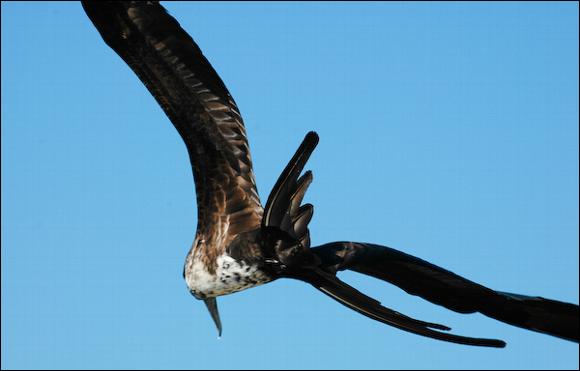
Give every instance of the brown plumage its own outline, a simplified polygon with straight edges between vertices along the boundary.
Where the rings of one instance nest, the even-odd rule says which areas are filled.
[[[108,2],[104,4],[94,2],[84,2],[84,7],[108,45],[119,54],[138,76],[161,106],[181,136],[187,147],[195,181],[198,209],[198,235],[208,246],[221,247],[208,249],[203,254],[207,267],[213,272],[217,257],[237,234],[257,228],[260,223],[263,210],[257,192],[250,153],[244,125],[237,106],[224,84],[193,40],[163,8],[155,3]]]
[[[578,305],[553,300],[501,292],[487,288],[420,259],[384,246],[352,242],[336,242],[311,248],[308,225],[313,215],[313,205],[301,203],[312,179],[310,170],[300,175],[319,138],[313,131],[308,134],[280,176],[263,209],[258,196],[244,124],[237,106],[224,84],[193,40],[157,2],[103,2],[82,2],[85,11],[107,44],[130,66],[161,106],[183,139],[188,151],[195,183],[198,209],[198,223],[195,239],[186,259],[184,274],[190,292],[196,297],[204,300],[221,334],[221,325],[215,297],[235,292],[280,278],[292,278],[306,282],[342,304],[370,318],[410,332],[441,340],[470,345],[497,347],[506,346],[502,340],[474,338],[449,334],[447,326],[414,319],[386,307],[336,278],[337,271],[349,269],[393,283],[409,293],[461,313],[479,312],[509,324],[578,342]]]

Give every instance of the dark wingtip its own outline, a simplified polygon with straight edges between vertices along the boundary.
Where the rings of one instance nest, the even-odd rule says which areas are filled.
[[[290,205],[289,198],[295,190],[297,180],[305,165],[318,143],[319,137],[316,132],[310,130],[306,135],[290,161],[288,163],[276,182],[268,198],[264,211],[264,216],[262,220],[262,226],[266,227],[270,226],[281,227],[281,223],[284,216]]]
[[[317,133],[314,131],[310,131],[306,134],[305,139],[305,141],[309,141],[307,142],[314,144],[312,145],[317,145],[319,141],[319,137]]]

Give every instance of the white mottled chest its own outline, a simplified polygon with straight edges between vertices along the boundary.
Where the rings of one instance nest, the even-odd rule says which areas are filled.
[[[217,257],[217,268],[215,274],[209,273],[203,263],[198,259],[194,259],[186,268],[185,277],[187,285],[191,293],[199,299],[224,295],[239,291],[271,281],[270,277],[255,266],[246,264],[244,262],[238,261],[226,254]]]

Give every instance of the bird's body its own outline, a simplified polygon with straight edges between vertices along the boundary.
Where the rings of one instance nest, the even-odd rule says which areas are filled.
[[[388,308],[340,280],[336,273],[346,269],[369,275],[396,285],[411,294],[460,313],[480,313],[508,324],[578,342],[578,305],[539,297],[507,293],[490,289],[428,262],[385,246],[346,241],[311,247],[308,225],[313,215],[313,205],[301,203],[312,178],[311,171],[301,172],[319,140],[315,132],[308,133],[272,189],[266,204],[262,206],[257,190],[245,128],[238,107],[222,81],[193,40],[157,2],[83,2],[83,7],[105,41],[132,69],[159,103],[183,139],[189,155],[196,188],[198,215],[197,233],[186,258],[183,274],[190,293],[205,302],[220,332],[221,328],[216,298],[281,278],[291,278],[305,282],[342,304],[370,318],[406,331],[445,341],[478,346],[502,347],[506,344],[500,340],[466,337],[448,333],[449,327],[411,318]]]
[[[274,279],[271,274],[265,271],[260,263],[249,263],[243,260],[238,260],[226,253],[218,256],[216,260],[215,271],[211,272],[209,268],[204,261],[201,250],[193,248],[187,256],[184,269],[184,276],[187,285],[191,293],[198,299],[205,299],[233,293],[269,282]]]

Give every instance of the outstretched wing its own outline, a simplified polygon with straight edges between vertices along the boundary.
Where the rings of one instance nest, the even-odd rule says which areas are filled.
[[[419,296],[431,302],[461,313],[479,312],[490,317],[512,325],[577,342],[579,341],[579,307],[576,305],[548,299],[494,291],[451,272],[423,260],[388,247],[372,244],[349,242],[334,242],[316,247],[311,250],[321,259],[323,270],[332,273],[347,269],[375,277],[392,283],[410,294]]]
[[[245,129],[237,106],[224,84],[194,41],[166,11],[158,2],[94,2],[84,1],[83,6],[87,14],[107,44],[123,59],[142,81],[163,109],[185,142],[190,157],[196,188],[198,211],[198,233],[205,240],[207,246],[215,245],[207,240],[224,239],[216,245],[223,245],[238,233],[258,228],[263,211],[257,192]]]

